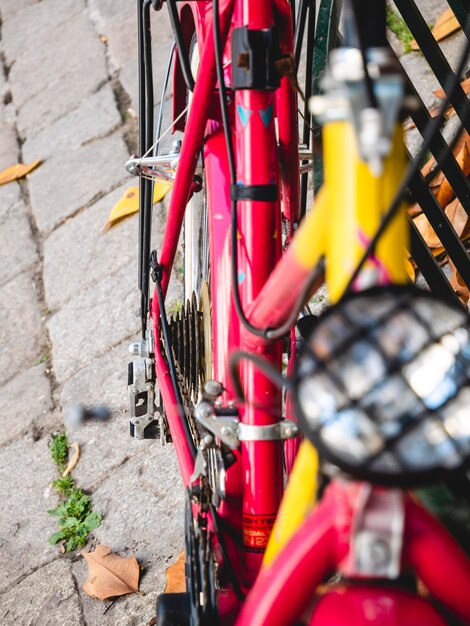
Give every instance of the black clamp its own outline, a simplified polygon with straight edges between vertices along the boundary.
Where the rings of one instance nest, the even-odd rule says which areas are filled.
[[[268,91],[272,91],[278,88],[280,84],[280,79],[275,65],[281,54],[279,39],[279,31],[277,27],[273,26],[265,30],[254,30],[244,26],[233,30],[231,39],[232,53],[232,89],[236,90],[243,89],[252,89]]]
[[[278,198],[278,189],[276,184],[258,185],[246,185],[232,184],[230,188],[230,199],[233,201],[254,201],[275,202]]]
[[[151,270],[150,274],[154,283],[161,282],[162,278],[162,268],[158,261],[157,255],[157,251],[153,250],[150,255],[150,266]]]

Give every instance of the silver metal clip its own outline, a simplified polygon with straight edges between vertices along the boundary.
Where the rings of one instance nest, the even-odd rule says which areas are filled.
[[[282,420],[274,424],[262,426],[243,424],[235,417],[217,416],[211,403],[206,401],[202,401],[196,406],[194,415],[196,419],[204,428],[217,437],[226,445],[232,449],[237,449],[242,441],[271,441],[295,438],[299,432],[297,424],[289,420]]]

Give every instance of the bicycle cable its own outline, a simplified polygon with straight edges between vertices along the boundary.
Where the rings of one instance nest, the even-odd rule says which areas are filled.
[[[176,42],[172,42],[169,56],[166,69],[160,100],[159,112],[158,113],[155,135],[157,139],[152,146],[153,156],[158,156],[159,152],[159,146],[162,123],[163,120],[164,106],[169,79],[170,74],[175,53],[177,46]]]
[[[442,104],[438,115],[432,119],[423,135],[423,142],[417,154],[411,162],[405,175],[394,197],[379,226],[365,250],[350,279],[347,284],[342,297],[350,292],[360,272],[370,256],[375,251],[378,241],[400,208],[405,194],[410,183],[420,170],[421,164],[436,134],[440,132],[440,128],[445,118],[445,114],[451,101],[460,85],[460,76],[464,70],[467,59],[470,53],[470,16],[464,31],[467,38],[467,42],[455,73],[446,81],[444,90],[448,95]],[[456,144],[470,116],[470,101],[467,101],[461,120],[461,129],[456,135],[451,143],[447,145],[436,158],[437,162],[443,163],[451,156],[453,148]]]
[[[237,351],[231,353],[229,361],[229,368],[235,391],[239,400],[244,401],[245,397],[242,387],[239,374],[238,365],[240,361],[247,360],[252,362],[281,390],[284,386],[288,391],[294,386],[290,379],[283,377],[281,373],[264,358],[259,355],[243,351]]]

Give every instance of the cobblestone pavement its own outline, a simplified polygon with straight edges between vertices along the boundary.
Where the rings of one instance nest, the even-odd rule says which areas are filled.
[[[44,158],[44,163],[23,182],[0,186],[0,557],[0,624],[5,625],[146,625],[153,619],[156,594],[163,589],[165,569],[182,548],[182,491],[172,447],[132,441],[127,435],[126,400],[127,344],[139,329],[134,313],[139,301],[136,285],[137,217],[132,217],[105,234],[100,231],[112,206],[131,182],[122,165],[135,148],[136,124],[132,111],[137,110],[135,1],[129,0],[0,0],[0,170],[16,162]],[[114,411],[107,425],[90,425],[68,435],[81,446],[81,459],[73,474],[79,486],[92,492],[95,508],[103,514],[102,526],[95,531],[90,546],[104,542],[123,555],[134,554],[147,565],[140,585],[144,595],[124,596],[104,614],[107,604],[86,597],[81,590],[86,574],[81,556],[63,555],[46,541],[54,529],[54,521],[46,512],[57,503],[49,485],[55,474],[48,447],[51,434],[63,426],[63,412],[68,403],[107,403]],[[153,16],[159,31],[155,76],[158,96],[171,34],[165,11]],[[418,52],[406,56],[405,63],[420,79],[417,85],[429,105],[432,98],[432,78],[423,79],[424,61]],[[447,57],[455,63],[458,36],[445,43]],[[166,207],[164,202],[157,210],[155,237],[157,244]],[[442,0],[421,0],[428,13],[447,6]],[[178,297],[178,288],[169,296]]]
[[[148,624],[154,615],[156,595],[163,589],[165,570],[181,550],[183,534],[182,491],[172,447],[130,439],[126,413],[127,345],[139,329],[135,313],[140,298],[136,287],[137,223],[136,215],[103,234],[102,229],[110,210],[126,188],[136,183],[125,173],[124,162],[135,149],[137,97],[135,1],[128,0],[1,0],[0,131],[0,170],[16,162],[42,158],[45,162],[24,182],[0,187],[0,409],[0,624],[54,625]],[[81,459],[73,474],[78,485],[92,493],[95,509],[103,515],[102,525],[93,535],[88,547],[105,542],[121,555],[133,555],[146,564],[140,587],[144,594],[122,597],[103,615],[108,604],[88,598],[80,591],[87,572],[80,555],[64,556],[46,540],[54,530],[54,519],[46,513],[58,500],[48,487],[55,474],[48,447],[51,433],[63,427],[63,412],[69,403],[107,403],[113,410],[112,420],[104,425],[93,424],[67,434],[81,446]],[[158,29],[156,79],[158,96],[171,33],[165,11],[153,16]],[[158,246],[166,204],[157,206],[155,241]]]

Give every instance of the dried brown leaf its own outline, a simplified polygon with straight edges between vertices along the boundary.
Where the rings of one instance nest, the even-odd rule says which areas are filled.
[[[456,161],[466,177],[470,172],[470,137],[467,135],[463,137],[463,145],[461,140],[454,153],[454,155],[457,151]],[[437,193],[436,197],[442,207],[446,207],[449,202],[456,196],[448,180],[444,177]]]
[[[186,591],[185,564],[185,552],[182,550],[174,564],[167,568],[166,573],[166,582],[165,593],[177,593]]]
[[[139,566],[135,557],[122,557],[111,552],[111,547],[103,545],[98,545],[94,552],[82,553],[88,564],[88,580],[83,584],[83,589],[88,595],[103,600],[111,597],[138,592],[139,582]]]
[[[470,294],[469,290],[461,276],[456,267],[452,261],[449,256],[449,266],[451,270],[450,281],[451,284],[462,303],[467,307],[470,298]]]
[[[454,32],[460,29],[461,25],[455,16],[451,8],[448,8],[442,13],[436,21],[431,31],[436,41],[440,41]]]
[[[414,223],[417,228],[425,241],[428,247],[432,249],[435,248],[442,248],[442,245],[434,230],[430,224],[425,214],[423,213],[414,218]]]
[[[444,118],[446,121],[456,114],[455,110],[451,105],[445,110]],[[429,115],[433,118],[437,117],[441,110],[441,105],[432,109],[428,109]],[[405,124],[405,130],[407,131],[417,127],[413,121],[414,120],[409,119]]]
[[[445,213],[457,234],[462,240],[466,238],[470,232],[470,221],[466,212],[463,208],[457,197],[452,202],[447,205],[445,209]],[[414,217],[414,223],[418,229],[428,246],[436,257],[445,251],[439,238],[430,224],[424,212]]]
[[[62,475],[62,477],[66,477],[67,475],[71,473],[71,472],[77,464],[80,456],[80,451],[79,444],[77,443],[73,443],[68,447],[74,451],[74,452],[70,459],[68,464]]]
[[[463,240],[467,237],[470,231],[470,222],[469,217],[458,198],[456,198],[446,206],[445,212],[458,236]]]
[[[15,164],[0,172],[0,186],[20,179],[24,177],[38,167],[42,162],[41,160],[37,160],[29,164]]]
[[[448,8],[442,13],[436,21],[431,31],[436,41],[440,41],[461,28],[461,26],[454,14],[452,9]],[[411,49],[415,51],[420,49],[416,41],[414,39],[411,43]]]
[[[470,92],[470,77],[460,83],[460,85],[467,96]],[[439,89],[433,92],[438,98],[445,99],[446,95],[443,89]]]

